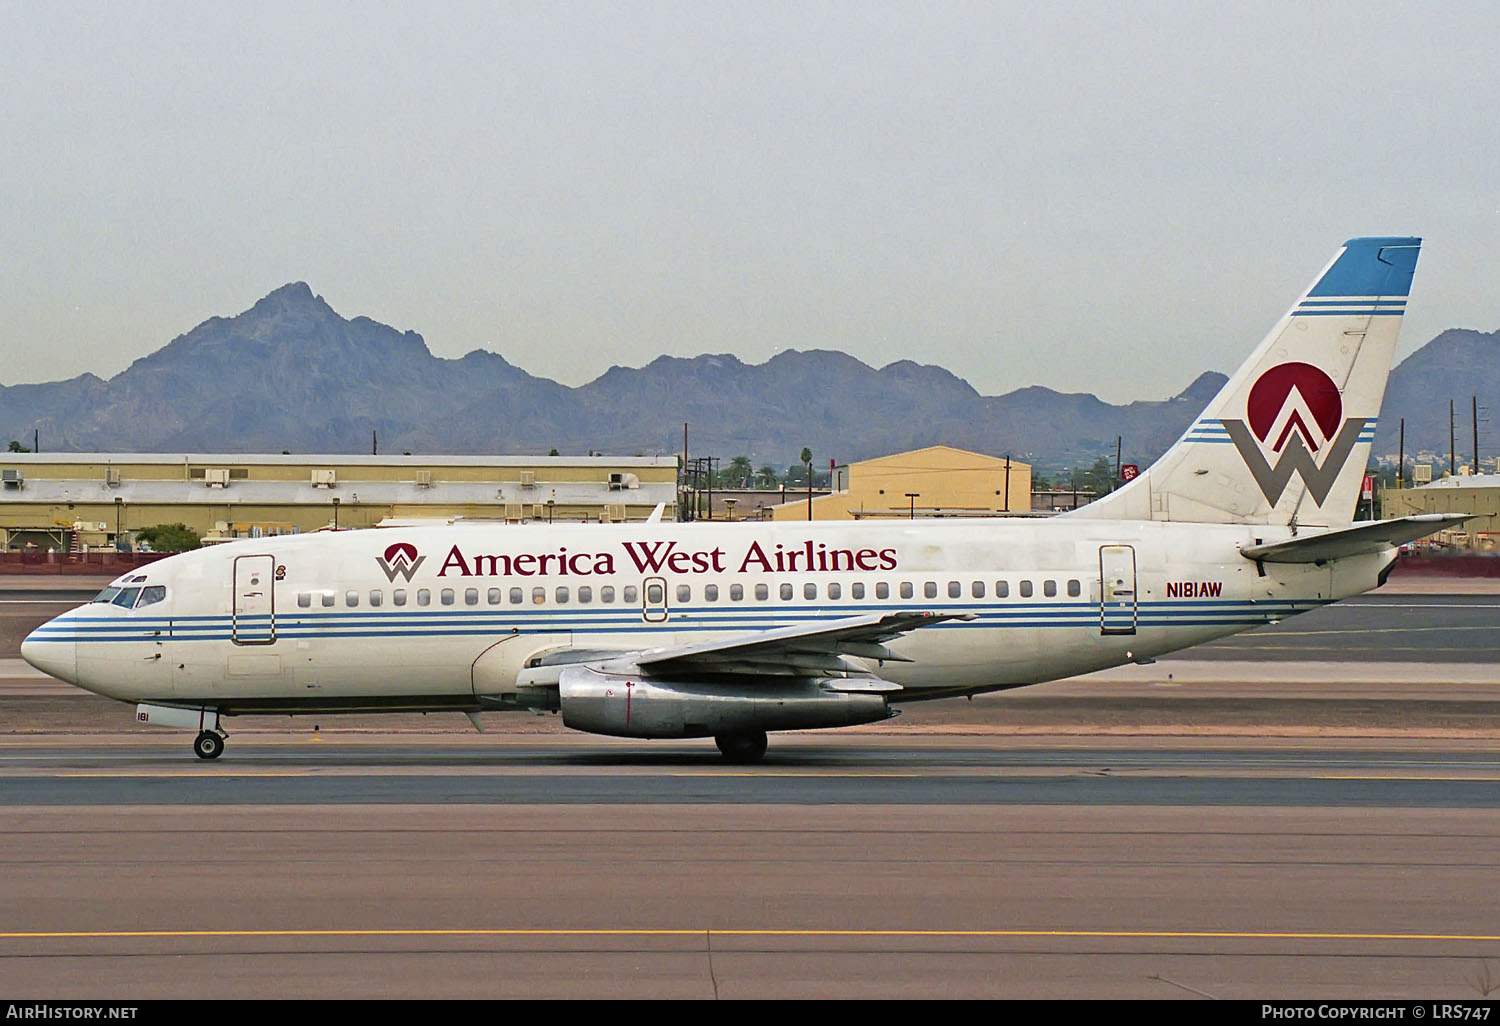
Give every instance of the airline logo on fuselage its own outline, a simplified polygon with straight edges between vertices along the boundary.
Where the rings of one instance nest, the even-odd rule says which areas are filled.
[[[1222,424],[1268,502],[1273,506],[1279,501],[1293,473],[1301,477],[1313,502],[1321,506],[1345,465],[1368,419],[1343,417],[1343,403],[1338,387],[1324,371],[1308,363],[1294,362],[1277,365],[1261,375],[1249,391],[1245,420],[1223,419]],[[1268,453],[1278,455],[1273,465],[1268,458]],[[1315,457],[1320,451],[1323,455],[1321,463]]]
[[[551,550],[502,553],[467,552],[452,544],[437,572],[437,577],[503,577],[615,575],[619,571],[644,575],[724,573],[760,573],[765,574],[856,571],[892,571],[898,567],[897,551],[893,548],[840,548],[809,540],[801,543],[765,545],[753,540],[743,551],[733,552],[719,545],[710,549],[687,548],[674,541],[623,541],[619,551],[571,551],[563,545]],[[375,561],[393,584],[398,576],[408,583],[425,560],[409,542],[390,545]]]
[[[414,545],[403,542],[393,544],[386,549],[383,556],[376,557],[376,561],[392,584],[398,576],[408,583],[425,560],[424,556],[419,555]]]

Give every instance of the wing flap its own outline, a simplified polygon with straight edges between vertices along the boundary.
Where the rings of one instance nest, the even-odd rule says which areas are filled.
[[[887,648],[884,643],[908,632],[947,621],[975,619],[975,613],[902,612],[865,615],[729,636],[704,643],[651,650],[641,653],[633,660],[640,668],[654,672],[769,673],[830,672],[848,670],[841,658],[847,656],[880,660],[911,661]]]

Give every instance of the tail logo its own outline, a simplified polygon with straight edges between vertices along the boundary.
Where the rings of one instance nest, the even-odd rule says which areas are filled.
[[[426,557],[418,555],[417,549],[409,543],[402,542],[393,544],[386,549],[384,555],[375,559],[392,584],[398,576],[409,583]]]
[[[1343,401],[1337,386],[1324,371],[1308,363],[1294,362],[1277,365],[1260,376],[1250,390],[1246,406],[1247,420],[1222,420],[1223,425],[1269,504],[1276,506],[1294,472],[1301,477],[1315,503],[1320,507],[1343,469],[1367,420],[1363,418],[1343,418]],[[1275,464],[1269,462],[1268,455],[1277,455]]]

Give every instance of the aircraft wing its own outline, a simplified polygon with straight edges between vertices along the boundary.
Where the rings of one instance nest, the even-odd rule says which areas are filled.
[[[1278,542],[1243,547],[1240,551],[1246,558],[1276,563],[1318,563],[1350,556],[1374,553],[1418,539],[1475,518],[1467,514],[1422,514],[1388,520],[1365,522],[1316,534],[1309,534]]]
[[[952,620],[974,620],[973,613],[946,614],[922,611],[903,611],[884,614],[871,614],[735,635],[703,643],[643,650],[632,661],[643,670],[662,675],[740,673],[794,675],[830,672],[849,669],[839,658],[845,656],[904,662],[911,660],[891,651],[884,643],[913,630]]]

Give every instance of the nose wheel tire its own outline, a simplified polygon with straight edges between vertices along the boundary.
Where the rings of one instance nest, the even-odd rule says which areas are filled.
[[[197,737],[194,744],[195,754],[201,759],[210,760],[218,758],[224,750],[224,740],[219,734],[209,731],[203,731]]]
[[[755,763],[761,761],[767,749],[767,737],[764,731],[749,732],[717,735],[714,740],[727,762],[741,764]]]

